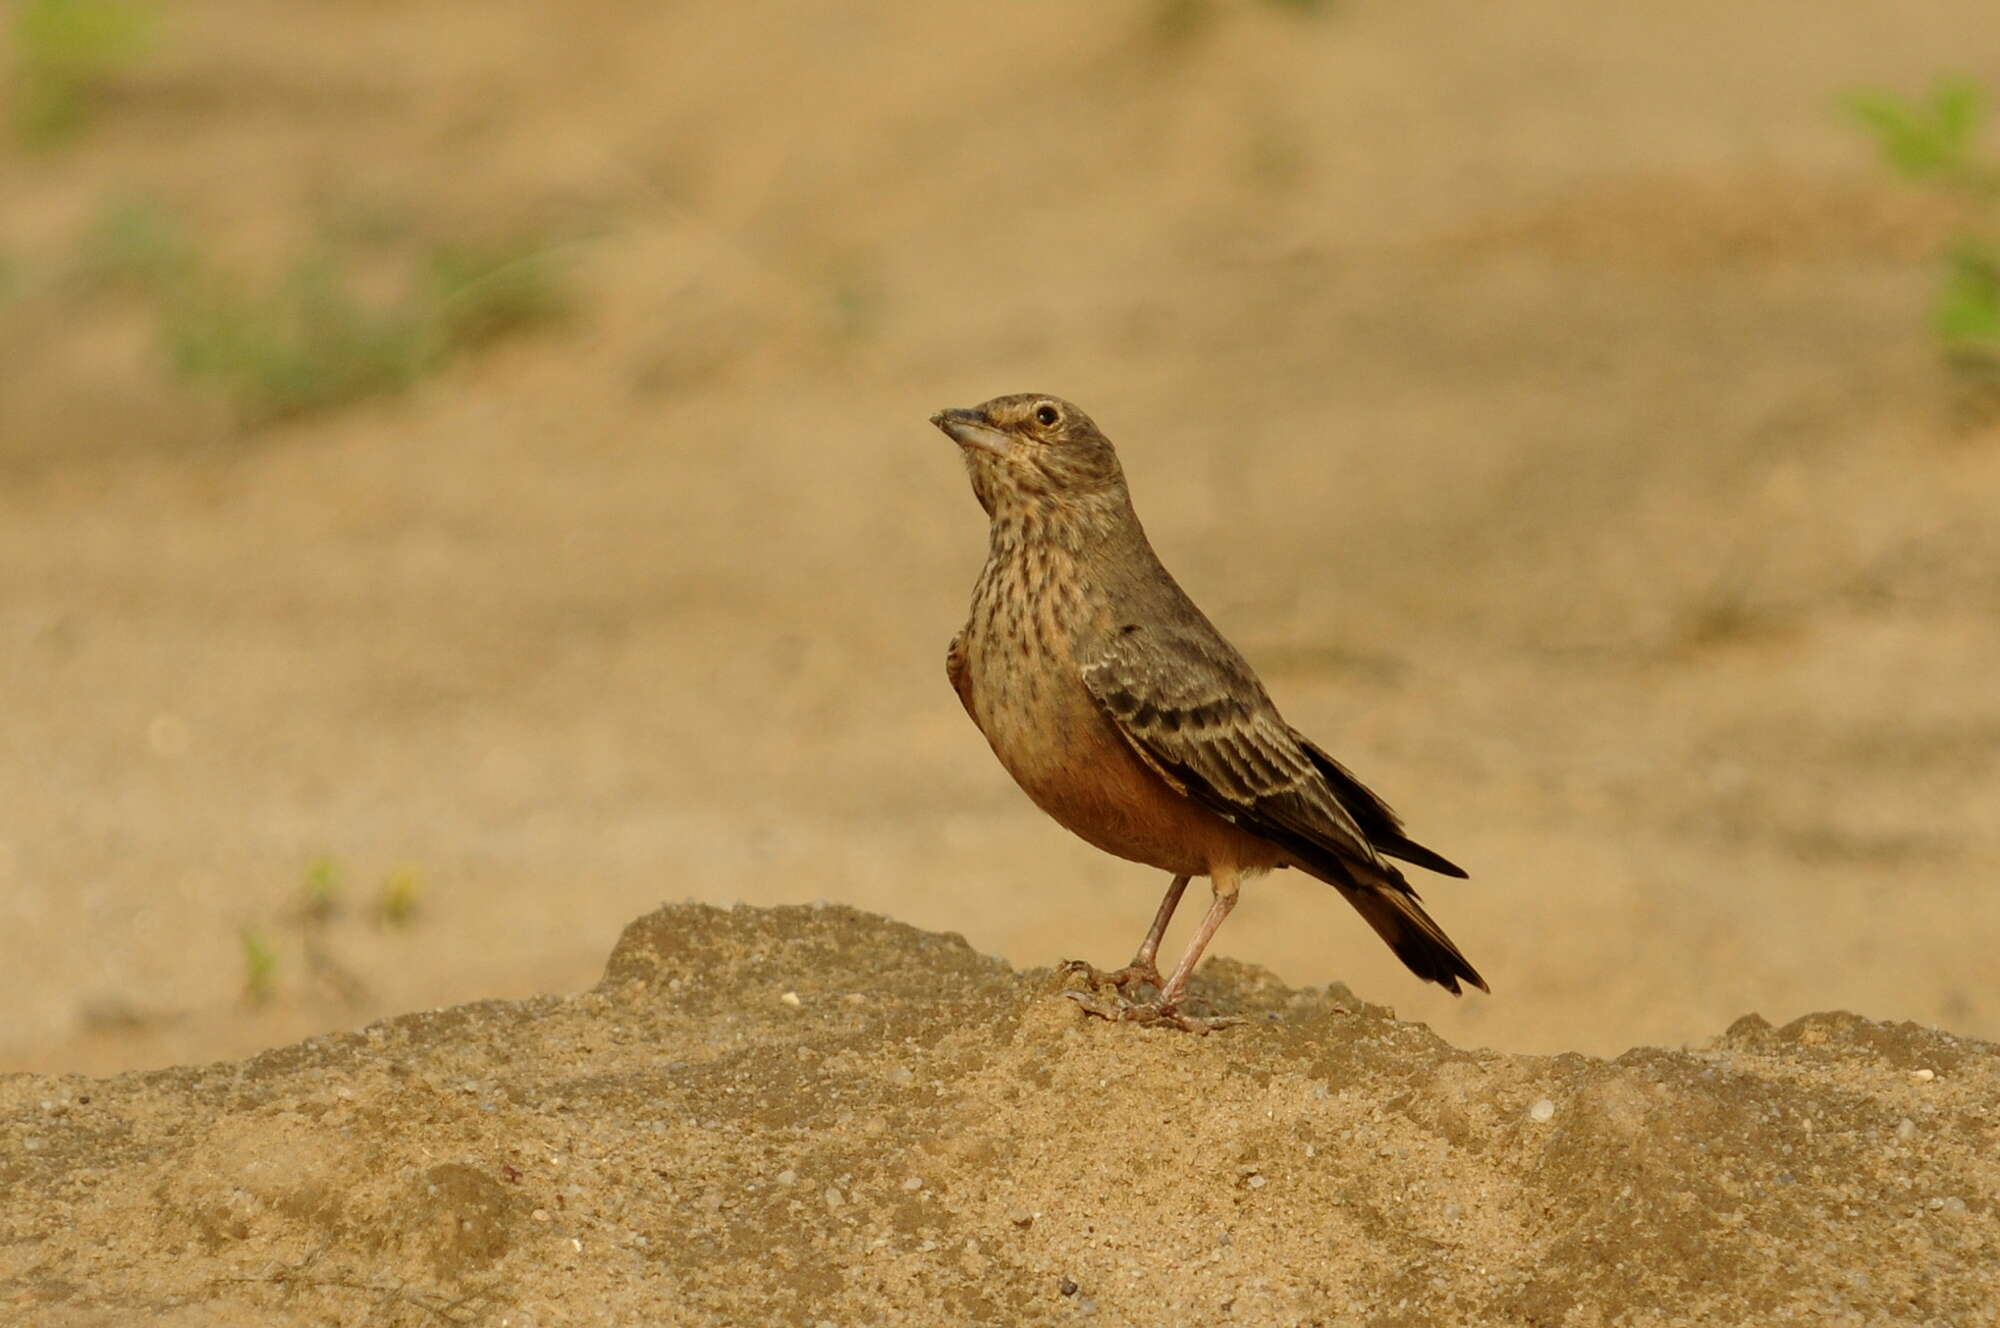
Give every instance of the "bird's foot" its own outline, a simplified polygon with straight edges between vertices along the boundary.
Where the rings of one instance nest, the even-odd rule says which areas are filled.
[[[1133,1022],[1148,1026],[1168,1026],[1199,1035],[1245,1022],[1242,1018],[1230,1016],[1193,1016],[1176,1006],[1164,1006],[1158,1002],[1134,1003],[1119,997],[1108,998],[1095,991],[1072,990],[1063,993],[1086,1013],[1113,1022]]]
[[[1154,1002],[1127,1007],[1123,1017],[1127,1020],[1150,1026],[1166,1026],[1201,1035],[1220,1029],[1244,1023],[1244,1018],[1233,1016],[1196,1016],[1187,1013],[1177,1005],[1169,1006]]]
[[[1104,971],[1082,960],[1067,960],[1061,966],[1062,973],[1080,975],[1093,990],[1111,986],[1122,993],[1128,988],[1150,986],[1157,990],[1164,986],[1163,978],[1154,964],[1135,961],[1118,970]]]

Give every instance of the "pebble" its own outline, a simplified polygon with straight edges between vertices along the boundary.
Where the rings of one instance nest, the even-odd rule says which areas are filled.
[[[902,1182],[902,1189],[906,1191],[914,1191],[921,1190],[924,1186],[924,1182],[920,1177],[910,1176]]]
[[[1546,1122],[1553,1118],[1556,1108],[1552,1100],[1545,1098],[1535,1102],[1530,1109],[1529,1114],[1532,1120],[1539,1122]]]
[[[1253,1174],[1247,1178],[1247,1186],[1252,1189],[1262,1189],[1267,1183],[1266,1178],[1259,1174]]]
[[[779,1186],[789,1187],[795,1185],[798,1179],[796,1171],[788,1168],[778,1173],[774,1180]]]
[[[1933,1081],[1936,1077],[1935,1071],[1928,1068],[1921,1068],[1910,1071],[1909,1077],[1913,1082],[1924,1083]]]
[[[1895,1131],[1898,1139],[1906,1141],[1914,1138],[1917,1132],[1917,1127],[1914,1121],[1908,1117],[1902,1117],[1899,1122]]]
[[[799,1008],[803,1005],[800,996],[794,991],[787,991],[779,997],[781,1003],[792,1008]]]
[[[828,1186],[824,1192],[824,1200],[829,1208],[838,1208],[847,1201],[839,1188],[835,1186]]]

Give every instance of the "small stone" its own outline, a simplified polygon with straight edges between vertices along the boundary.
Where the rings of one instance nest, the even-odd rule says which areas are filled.
[[[1963,1199],[1956,1196],[1948,1196],[1937,1202],[1939,1210],[1947,1215],[1956,1217],[1965,1215],[1967,1211],[1967,1206]]]
[[[775,1181],[779,1186],[790,1187],[797,1183],[798,1177],[795,1170],[787,1168],[776,1175]]]
[[[531,1212],[532,1219],[537,1222],[546,1223],[551,1220],[551,1216],[547,1210],[538,1208]]]
[[[1442,1210],[1442,1215],[1445,1221],[1451,1223],[1457,1223],[1462,1215],[1462,1207],[1456,1203],[1447,1203]]]
[[[1253,1174],[1248,1177],[1246,1182],[1249,1188],[1253,1189],[1262,1189],[1267,1183],[1266,1178],[1259,1174]]]
[[[1921,1068],[1910,1071],[1909,1078],[1915,1083],[1927,1083],[1933,1081],[1936,1077],[1935,1071],[1928,1068]]]
[[[914,1191],[921,1190],[924,1186],[924,1182],[920,1177],[910,1176],[903,1181],[901,1188],[906,1191]]]
[[[858,1006],[864,1004],[867,998],[863,993],[856,992],[854,993],[849,993],[843,997],[844,1003],[850,1006]]]
[[[1078,1284],[1069,1278],[1065,1277],[1060,1280],[1058,1285],[1059,1293],[1065,1297],[1074,1296],[1078,1290]]]
[[[781,1003],[792,1008],[800,1008],[803,1002],[795,991],[787,991],[779,997]]]
[[[1530,1118],[1539,1123],[1550,1121],[1555,1113],[1556,1107],[1552,1100],[1545,1098],[1537,1101],[1533,1104],[1529,1111]]]
[[[1034,1213],[1024,1208],[1016,1207],[1009,1210],[1008,1219],[1013,1225],[1023,1228],[1031,1226],[1034,1220]]]
[[[907,1066],[898,1066],[890,1071],[888,1076],[889,1080],[899,1086],[910,1086],[914,1081],[914,1074]]]
[[[1898,1139],[1905,1141],[1913,1139],[1917,1132],[1917,1127],[1914,1121],[1908,1117],[1902,1117],[1899,1122],[1895,1132]]]
[[[829,1185],[825,1190],[823,1195],[826,1205],[830,1208],[840,1208],[846,1201],[845,1197],[838,1187]]]

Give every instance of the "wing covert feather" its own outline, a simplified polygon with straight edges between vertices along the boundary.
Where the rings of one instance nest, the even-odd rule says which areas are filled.
[[[1141,757],[1222,816],[1281,842],[1304,841],[1299,847],[1332,855],[1367,879],[1396,873],[1379,858],[1360,824],[1337,797],[1306,748],[1282,719],[1246,663],[1226,644],[1189,633],[1133,626],[1123,628],[1081,664],[1084,684],[1102,710]]]

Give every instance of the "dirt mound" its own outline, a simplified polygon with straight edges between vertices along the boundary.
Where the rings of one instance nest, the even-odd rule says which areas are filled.
[[[572,998],[477,1004],[397,1019],[231,1063],[93,1080],[16,1075],[0,1082],[0,1318],[19,1323],[873,1323],[910,1322],[1590,1323],[1974,1321],[2000,1302],[2000,1056],[1988,1043],[1836,1013],[1775,1028],[1751,1015],[1700,1051],[1634,1050],[1612,1060],[1466,1052],[1344,990],[1288,990],[1262,971],[1222,961],[1205,970],[1200,997],[1250,1020],[1208,1038],[1086,1019],[1048,971],[1018,973],[946,937],[842,907],[735,908],[665,907],[628,927],[596,989]]]

